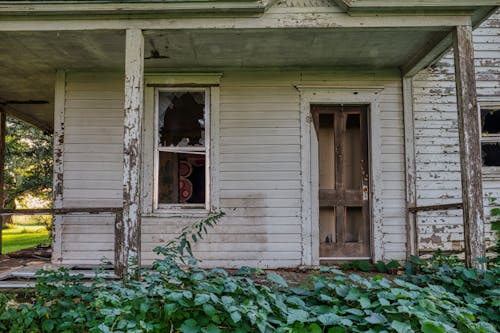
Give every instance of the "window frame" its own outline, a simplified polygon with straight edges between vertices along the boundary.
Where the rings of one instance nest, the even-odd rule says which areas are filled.
[[[145,75],[145,102],[143,117],[143,145],[142,174],[143,180],[141,184],[142,201],[141,208],[143,217],[204,217],[220,208],[219,161],[220,140],[219,133],[220,85],[221,73],[151,73]],[[157,147],[158,103],[157,93],[164,91],[196,91],[205,90],[205,108],[209,111],[205,113],[205,145],[206,157],[205,204],[164,204],[158,205],[157,179],[158,153]]]
[[[210,169],[209,171],[210,150],[210,88],[204,87],[155,87],[154,122],[154,165],[153,200],[154,210],[206,209],[210,208]],[[201,149],[180,149],[177,147],[172,148],[166,147],[160,147],[159,142],[159,100],[161,92],[204,92],[205,97],[204,100],[205,142],[204,150],[205,160],[205,204],[174,203],[168,204],[159,203],[158,197],[159,193],[159,186],[158,182],[159,176],[159,158],[160,152],[185,153],[191,153],[197,151],[201,151]]]
[[[500,101],[478,101],[478,108],[479,112],[478,113],[479,123],[480,129],[479,127],[480,142],[481,150],[483,143],[491,143],[498,142],[500,145],[500,134],[491,136],[484,136],[483,133],[482,118],[481,120],[483,110],[492,110],[496,109],[500,110]],[[483,175],[487,178],[492,178],[490,177],[496,178],[500,177],[500,166],[486,166],[482,164]]]

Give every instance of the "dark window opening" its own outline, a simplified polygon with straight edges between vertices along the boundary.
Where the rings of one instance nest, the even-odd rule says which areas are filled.
[[[160,91],[158,95],[158,130],[157,135],[158,151],[157,196],[158,204],[204,204],[206,197],[206,172],[205,117],[205,91]]]
[[[481,151],[483,166],[491,167],[492,166],[500,166],[500,108],[497,107],[493,108],[481,109]]]

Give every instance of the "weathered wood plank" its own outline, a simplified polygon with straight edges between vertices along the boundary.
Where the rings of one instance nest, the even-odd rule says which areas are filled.
[[[55,209],[59,209],[63,207],[64,177],[64,163],[65,145],[64,141],[65,129],[65,111],[66,73],[61,69],[56,72],[55,84],[54,113],[54,134],[53,143],[54,147],[53,176],[53,205]],[[63,231],[62,227],[63,221],[63,217],[55,214],[53,218],[52,243],[52,263],[60,263],[62,259],[62,247]]]
[[[413,100],[413,81],[412,77],[404,77],[402,80],[403,93],[404,131],[405,143],[404,147],[405,151],[406,187],[406,208],[416,206],[416,183],[415,138]],[[408,211],[406,214],[406,222],[407,243],[406,253],[407,259],[411,255],[416,255],[418,248],[417,240],[418,240],[416,224],[416,216]]]
[[[121,222],[117,220],[115,232],[115,269],[117,274],[121,276],[134,274],[134,269],[140,269],[140,252],[141,212],[140,207],[141,187],[140,183],[141,149],[141,121],[143,110],[144,80],[144,40],[141,29],[128,29],[126,33],[125,58],[125,77],[124,132],[123,187],[123,213]],[[134,268],[133,264],[139,266]]]
[[[484,229],[484,218],[482,196],[482,165],[480,139],[480,132],[476,91],[476,82],[474,66],[474,47],[472,37],[472,27],[468,25],[456,27],[453,32],[453,37],[455,61],[455,69],[458,111],[458,118],[461,159],[462,190],[464,217],[465,247],[465,256],[467,267],[479,266],[477,259],[485,256]]]

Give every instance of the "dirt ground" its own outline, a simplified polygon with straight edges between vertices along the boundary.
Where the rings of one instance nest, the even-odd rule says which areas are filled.
[[[0,255],[0,274],[12,269],[22,267],[27,265],[36,264],[42,264],[50,262],[51,252],[50,247],[46,246],[38,246],[33,248],[25,249],[7,254]]]
[[[45,264],[50,263],[51,251],[50,246],[39,246],[32,248],[26,249],[10,253],[7,255],[0,255],[0,274],[15,268],[20,268],[28,265]],[[288,282],[291,287],[302,286],[311,286],[311,277],[321,275],[321,274],[318,270],[310,269],[280,269],[276,270],[266,270],[267,273],[274,272],[281,276]],[[363,277],[368,278],[378,275],[380,275],[391,280],[398,275],[387,274],[383,274],[375,272],[349,271],[345,271],[346,275],[353,273]],[[258,281],[259,279],[258,275],[253,277]],[[233,274],[236,271],[230,270]]]

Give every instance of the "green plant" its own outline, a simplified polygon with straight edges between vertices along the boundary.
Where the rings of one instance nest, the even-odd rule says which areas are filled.
[[[496,257],[496,263],[500,265],[500,207],[493,207],[490,212],[492,229],[495,233],[496,243],[496,247],[495,245],[494,250]],[[497,202],[496,198],[492,198],[494,199],[490,199],[493,204],[496,204]]]
[[[436,332],[497,333],[496,327],[500,323],[495,314],[499,312],[497,281],[491,286],[484,276],[491,273],[498,281],[498,271],[488,270],[473,277],[464,271],[460,272],[483,289],[490,288],[490,299],[483,296],[468,298],[459,290],[452,291],[440,285],[439,280],[448,274],[429,270],[433,263],[423,264],[417,269],[427,276],[425,280],[412,282],[412,274],[391,280],[377,276],[367,279],[354,274],[348,275],[334,268],[324,267],[311,277],[312,287],[292,287],[278,274],[245,267],[232,274],[222,269],[205,270],[198,267],[192,252],[192,244],[203,239],[209,228],[217,223],[222,214],[217,214],[184,229],[177,239],[155,250],[164,257],[154,262],[153,269],[142,273],[142,281],[129,280],[104,283],[103,279],[97,277],[90,283],[85,283],[80,275],[73,275],[67,270],[41,272],[38,282],[36,295],[31,302],[16,302],[0,294],[0,332],[155,332],[210,333],[233,332],[285,333],[410,332],[432,333]],[[459,271],[458,263],[454,268]]]

